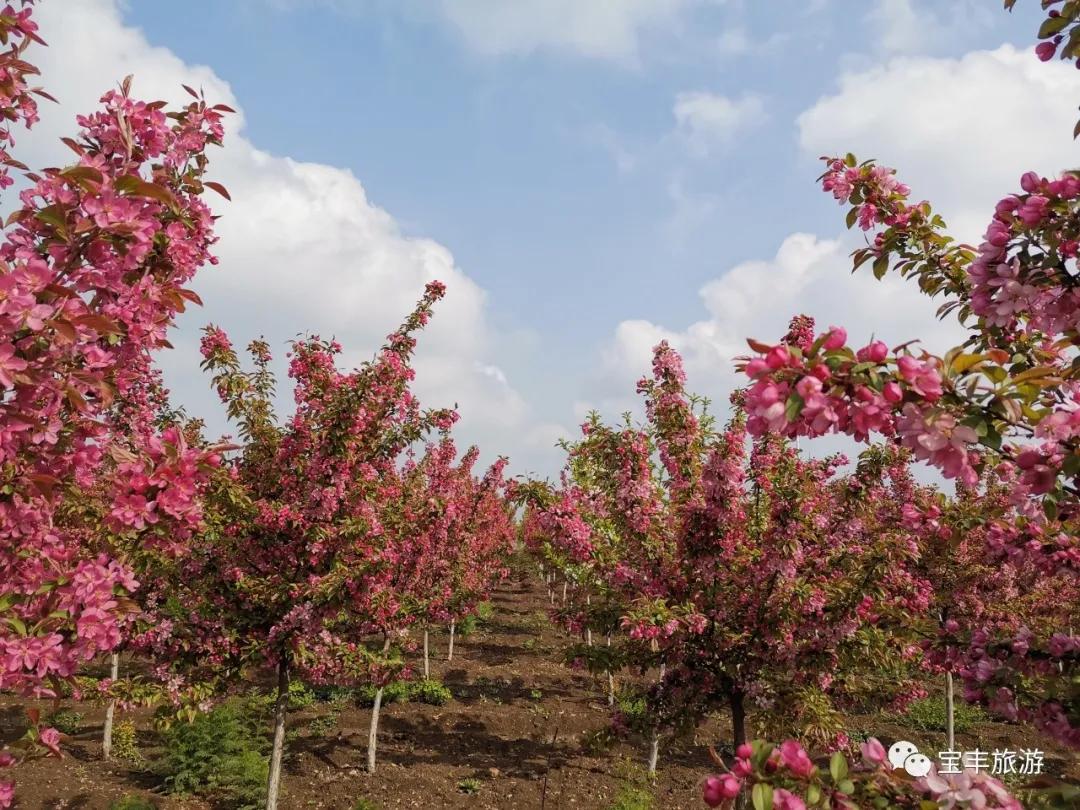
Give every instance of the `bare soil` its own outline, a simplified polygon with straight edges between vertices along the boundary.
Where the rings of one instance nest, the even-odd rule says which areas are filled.
[[[378,766],[373,776],[363,770],[370,710],[350,706],[341,712],[335,731],[313,734],[312,721],[330,711],[324,703],[291,714],[281,807],[350,810],[359,797],[379,808],[607,808],[627,786],[646,786],[658,808],[701,808],[700,780],[712,770],[707,747],[729,738],[726,720],[712,719],[687,740],[664,740],[657,779],[650,786],[644,779],[645,741],[633,737],[600,751],[585,743],[589,734],[608,725],[611,714],[605,698],[606,684],[560,663],[562,650],[572,641],[546,620],[547,596],[538,582],[513,582],[494,595],[495,616],[467,638],[457,638],[453,662],[445,662],[446,636],[433,635],[433,673],[451,689],[455,700],[441,707],[409,702],[384,706],[379,733]],[[44,759],[22,764],[15,771],[19,808],[107,810],[119,798],[136,794],[167,810],[208,810],[212,806],[198,799],[163,795],[160,778],[149,767],[102,760],[100,742],[104,710],[86,703],[59,702],[86,715],[82,728],[65,746],[65,760]],[[1018,727],[1002,723],[983,723],[957,738],[959,749],[1038,747],[1046,752],[1047,771],[1080,779],[1076,757]],[[920,733],[877,717],[852,717],[849,733],[869,732],[887,742],[907,738],[929,752],[945,747],[940,735]],[[16,739],[25,727],[24,701],[0,695],[0,745]],[[161,745],[144,712],[135,712],[141,753],[152,764]],[[477,780],[477,792],[464,793],[462,780]]]

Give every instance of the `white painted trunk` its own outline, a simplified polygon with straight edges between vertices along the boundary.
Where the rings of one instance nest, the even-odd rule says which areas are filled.
[[[429,632],[427,627],[425,627],[423,633],[423,662],[424,678],[429,679]]]
[[[367,772],[374,773],[376,764],[377,736],[378,725],[381,705],[384,690],[381,686],[376,693],[373,705],[369,731],[367,754]]]
[[[266,806],[266,810],[277,810],[280,786],[281,768],[285,741],[286,721],[289,692],[289,674],[287,661],[283,659],[279,664],[277,694],[274,711],[274,732],[269,771]]]
[[[449,628],[449,634],[448,649],[447,662],[452,661],[453,656],[455,635],[456,623],[452,621]]]
[[[648,774],[655,774],[657,769],[660,737],[658,731],[654,731],[650,739],[650,743],[648,759]]]
[[[109,760],[111,757],[113,730],[117,701],[113,699],[109,701],[106,711],[103,732],[102,751],[104,760]],[[118,679],[119,667],[119,657],[117,653],[112,653],[110,659],[111,664],[110,673],[110,678],[114,683]]]
[[[950,752],[955,750],[955,715],[954,696],[953,679],[951,671],[946,671],[946,693],[945,698],[946,702],[947,724],[947,737],[948,749]]]
[[[591,628],[587,623],[586,627],[585,632],[586,643],[588,647],[592,647],[592,633]],[[591,595],[587,593],[586,598],[586,604],[587,606],[591,605]]]
[[[608,691],[608,706],[614,706],[615,702],[615,686],[614,677],[612,672],[609,668],[607,671]],[[606,641],[607,647],[611,648],[611,635],[607,633]]]

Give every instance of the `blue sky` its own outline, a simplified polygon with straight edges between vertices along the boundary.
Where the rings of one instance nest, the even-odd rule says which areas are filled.
[[[457,299],[438,312],[421,369],[421,390],[432,405],[457,400],[464,411],[463,439],[480,441],[487,455],[510,453],[517,471],[555,472],[554,438],[571,432],[589,406],[613,414],[633,404],[633,382],[648,366],[648,346],[665,336],[686,353],[692,386],[722,399],[734,384],[729,360],[742,336],[773,338],[800,308],[863,337],[950,339],[955,332],[932,321],[933,305],[900,288],[850,278],[845,253],[855,244],[837,207],[815,188],[818,153],[851,149],[895,165],[918,193],[939,201],[966,238],[975,239],[996,198],[1009,191],[1025,168],[1054,172],[1074,160],[1070,132],[1080,81],[1066,65],[1040,65],[1030,52],[1039,17],[1037,0],[1023,0],[1011,16],[994,0],[906,0],[779,2],[720,0],[188,0],[182,5],[146,0],[64,0],[42,4],[43,35],[52,42],[43,80],[63,101],[42,126],[50,134],[124,72],[135,71],[137,87],[171,95],[180,81],[197,81],[243,110],[222,167],[235,201],[222,207],[222,266],[200,286],[207,308],[186,315],[166,368],[177,398],[221,426],[192,352],[199,326],[217,320],[241,343],[263,331],[279,344],[301,329],[335,333],[362,358],[390,330],[429,275],[444,275]],[[86,30],[95,30],[98,48],[80,44]],[[311,212],[332,209],[332,227]]]

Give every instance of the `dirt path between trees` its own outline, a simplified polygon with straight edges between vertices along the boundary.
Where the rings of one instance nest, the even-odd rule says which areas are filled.
[[[559,663],[569,638],[552,627],[546,616],[547,598],[539,583],[515,581],[494,595],[494,616],[468,637],[456,640],[454,661],[445,662],[446,635],[433,634],[433,677],[441,679],[455,697],[445,707],[399,702],[384,707],[379,735],[379,765],[374,776],[363,771],[369,710],[348,705],[333,724],[326,703],[291,713],[282,807],[350,810],[361,796],[379,808],[608,808],[627,787],[642,786],[645,742],[632,738],[600,751],[586,745],[589,733],[606,726],[611,715],[604,696],[607,683]],[[99,751],[103,709],[65,701],[60,702],[86,715],[79,732],[67,745],[64,763],[43,759],[17,768],[19,808],[107,810],[112,802],[131,793],[151,799],[166,810],[210,808],[204,801],[158,795],[160,780],[149,768],[103,762]],[[699,783],[710,770],[707,745],[727,738],[726,724],[715,720],[700,728],[693,739],[667,742],[662,749],[658,779],[649,790],[658,809],[702,808]],[[1003,738],[1014,748],[1027,742],[1016,728],[988,722],[959,739],[960,744],[980,743],[984,750]],[[0,741],[11,742],[23,728],[23,704],[10,696],[0,697]],[[161,749],[145,712],[134,713],[142,755],[152,764]],[[935,738],[879,722],[871,731],[885,739],[902,735],[934,751]],[[1058,769],[1066,764],[1058,754]]]

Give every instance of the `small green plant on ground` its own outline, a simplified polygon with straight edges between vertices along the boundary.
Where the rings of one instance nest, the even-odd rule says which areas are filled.
[[[308,686],[299,681],[292,681],[289,685],[289,700],[288,711],[297,711],[309,707],[316,702],[316,695]]]
[[[451,691],[439,681],[434,679],[424,679],[411,684],[410,698],[424,704],[439,706],[449,703],[453,697]]]
[[[308,725],[308,729],[311,736],[318,737],[324,737],[333,733],[338,727],[340,720],[340,711],[335,709],[324,715],[320,715],[311,719]]]
[[[356,799],[350,810],[379,810],[378,805],[371,799],[361,797]]]
[[[629,692],[624,692],[619,695],[617,699],[618,710],[623,723],[627,728],[637,731],[644,729],[648,717],[646,700],[643,696]]]
[[[393,681],[384,688],[382,702],[383,706],[393,703],[409,701],[410,695],[410,684],[405,681]],[[354,690],[354,694],[357,705],[369,707],[373,705],[377,691],[377,687],[371,684],[366,684]]]
[[[119,799],[112,802],[109,806],[109,810],[157,810],[157,805],[151,801],[143,797],[131,794],[128,794]]]
[[[652,794],[646,789],[632,785],[624,785],[620,792],[607,810],[652,810],[654,803]]]
[[[112,755],[119,760],[134,764],[141,763],[144,759],[138,747],[136,726],[133,721],[128,718],[117,723],[113,728]]]
[[[459,620],[456,624],[455,633],[462,638],[467,638],[473,635],[478,628],[479,624],[476,616],[471,614]]]
[[[944,697],[933,696],[912,703],[904,714],[898,717],[897,721],[909,728],[931,732],[945,732],[947,728],[947,714]],[[954,730],[960,734],[971,729],[974,724],[988,719],[984,711],[977,707],[957,699],[954,709]]]
[[[475,615],[479,623],[484,624],[489,623],[494,616],[495,610],[493,604],[489,602],[482,602],[477,605],[475,612]]]
[[[161,767],[167,790],[176,793],[193,793],[238,810],[257,810],[263,803],[268,771],[268,762],[265,754],[266,742],[253,725],[260,719],[245,711],[243,707],[233,702],[196,717],[193,722],[174,725],[164,735],[165,752]]]
[[[343,707],[356,699],[356,690],[351,687],[334,685],[327,685],[323,686],[316,686],[312,689],[317,701],[337,705]]]
[[[541,690],[535,688],[530,690],[529,697],[531,700],[538,701],[543,698],[543,694]]]
[[[54,728],[66,735],[73,735],[78,733],[81,728],[84,718],[82,713],[69,709],[60,709],[47,716],[45,720],[45,724]]]
[[[581,744],[584,751],[593,756],[600,756],[610,751],[618,741],[617,735],[610,725],[605,725],[600,728],[582,733]]]
[[[468,795],[473,795],[479,792],[482,786],[480,780],[475,778],[467,778],[457,782],[457,788],[459,791]]]

